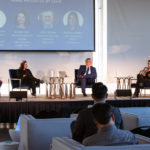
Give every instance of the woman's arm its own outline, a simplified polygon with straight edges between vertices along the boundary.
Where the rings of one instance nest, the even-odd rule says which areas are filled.
[[[23,78],[23,71],[20,69],[18,69],[17,72],[17,77],[21,79]]]

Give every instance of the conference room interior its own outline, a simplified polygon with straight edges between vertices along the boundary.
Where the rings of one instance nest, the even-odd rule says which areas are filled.
[[[33,150],[37,148],[40,140],[42,149],[58,150],[55,145],[68,140],[60,139],[65,141],[61,142],[56,137],[63,137],[68,136],[68,133],[63,135],[55,134],[55,130],[59,129],[55,125],[55,119],[65,118],[64,121],[66,125],[70,120],[65,122],[65,119],[77,120],[78,112],[94,104],[92,96],[92,86],[86,88],[87,97],[83,95],[81,87],[77,85],[77,71],[81,65],[85,65],[85,60],[89,57],[92,61],[92,66],[96,68],[97,75],[95,82],[101,82],[107,86],[108,90],[108,96],[106,102],[111,105],[120,109],[121,114],[123,118],[124,124],[126,130],[132,130],[141,126],[146,126],[150,130],[150,84],[145,86],[141,85],[138,97],[134,97],[134,93],[137,86],[137,76],[147,65],[149,59],[150,61],[149,48],[149,37],[150,33],[149,29],[150,23],[149,17],[150,9],[149,11],[150,1],[148,0],[92,0],[85,0],[85,2],[80,0],[47,0],[8,0],[2,3],[0,10],[0,18],[3,22],[0,22],[0,61],[1,67],[0,80],[2,83],[0,86],[0,146],[5,150],[5,146],[14,146],[14,150]],[[32,90],[28,87],[24,87],[20,84],[21,80],[14,76],[14,72],[19,68],[20,64],[24,60],[26,60],[29,68],[34,76],[42,81],[36,88],[36,96],[32,95]],[[29,122],[34,119],[40,122],[36,129],[36,122],[33,134],[41,134],[36,130],[41,130],[43,140],[37,137],[29,138],[30,134],[28,129],[19,122],[23,114],[22,120]],[[139,145],[144,150],[142,145],[146,144],[145,150],[150,149],[150,136],[145,138],[136,136],[139,138]],[[45,132],[44,130],[50,130],[50,127],[42,126],[42,121],[50,123],[52,118],[52,128],[52,133],[53,137],[49,136],[50,131]],[[73,143],[70,147],[65,149],[71,150]],[[81,144],[80,150],[84,149]],[[49,142],[44,139],[49,138]],[[34,143],[30,145],[30,140]],[[26,149],[22,149],[25,144]],[[76,150],[78,147],[72,147]],[[21,130],[24,127],[22,134]],[[121,149],[125,150],[123,146]]]

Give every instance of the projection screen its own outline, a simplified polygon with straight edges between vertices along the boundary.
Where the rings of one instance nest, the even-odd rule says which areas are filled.
[[[94,33],[94,4],[95,6],[94,0],[1,0],[0,7],[0,50],[3,51],[7,50],[11,51],[15,50],[16,51],[39,51],[37,50],[44,51],[94,51],[95,46]]]

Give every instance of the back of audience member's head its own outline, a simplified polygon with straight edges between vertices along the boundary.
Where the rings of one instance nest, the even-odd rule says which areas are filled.
[[[92,96],[95,101],[102,101],[107,98],[107,93],[108,89],[107,88],[102,82],[97,82],[99,83],[95,83],[92,87]]]
[[[94,119],[95,120],[100,124],[105,125],[109,123],[113,115],[113,107],[110,105],[105,103],[101,104],[103,103],[99,103],[95,104],[92,108],[92,112]]]

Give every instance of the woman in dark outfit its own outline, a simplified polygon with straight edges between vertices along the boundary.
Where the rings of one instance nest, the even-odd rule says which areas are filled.
[[[28,68],[27,61],[23,60],[25,61],[22,61],[18,70],[18,78],[20,78],[22,82],[22,84],[26,84],[29,85],[32,90],[32,93],[30,93],[34,96],[36,96],[36,85],[40,84],[38,83],[43,83],[43,81],[34,77],[32,74],[32,72],[28,69],[26,68]]]

